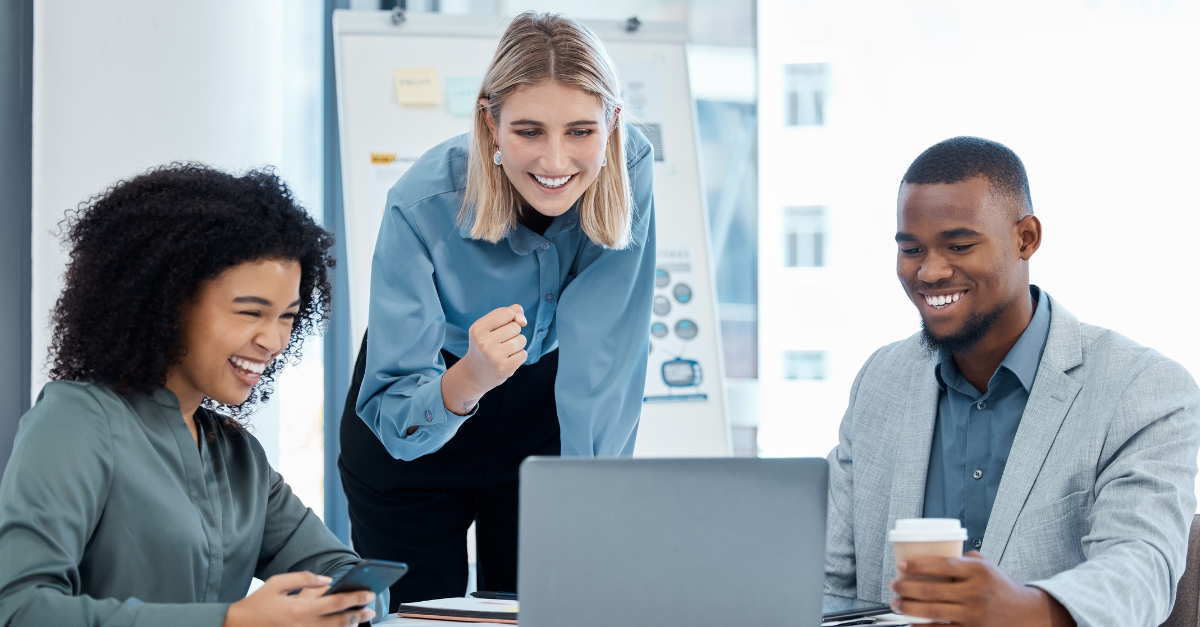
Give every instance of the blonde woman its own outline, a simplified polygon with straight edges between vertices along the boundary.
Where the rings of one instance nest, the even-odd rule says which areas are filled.
[[[366,557],[403,560],[411,572],[392,589],[392,604],[464,595],[467,586],[466,531],[477,521],[480,590],[516,592],[517,472],[522,459],[534,455],[617,456],[633,452],[643,394],[655,265],[651,148],[644,136],[624,124],[616,69],[596,35],[567,17],[529,12],[516,17],[504,34],[481,86],[473,131],[432,148],[392,187],[373,261],[365,372],[355,408],[360,419],[342,421],[340,469],[349,503],[354,547]]]

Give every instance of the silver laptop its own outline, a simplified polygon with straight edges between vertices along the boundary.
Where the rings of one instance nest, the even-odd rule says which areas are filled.
[[[520,480],[519,565],[520,623],[522,627],[662,627],[672,625],[706,627],[819,625],[821,621],[828,470],[825,459],[596,459],[533,457],[522,463]]]

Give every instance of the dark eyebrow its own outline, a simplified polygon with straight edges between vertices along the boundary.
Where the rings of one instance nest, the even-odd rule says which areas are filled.
[[[963,227],[959,227],[953,229],[942,231],[938,233],[938,239],[954,239],[966,237],[977,237],[981,235],[980,233],[971,229]]]
[[[261,297],[255,296],[240,296],[233,299],[233,303],[247,303],[260,305],[268,307],[272,305],[271,301]],[[287,307],[289,308],[299,306],[302,300],[298,299]]]
[[[914,242],[918,241],[915,235],[905,232],[898,232],[895,236],[895,241],[899,243],[902,242]]]

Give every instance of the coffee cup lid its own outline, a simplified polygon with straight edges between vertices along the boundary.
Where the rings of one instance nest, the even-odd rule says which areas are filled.
[[[888,539],[892,542],[916,542],[965,541],[967,537],[967,532],[958,519],[932,518],[918,518],[914,519],[897,519],[895,528],[889,532]]]

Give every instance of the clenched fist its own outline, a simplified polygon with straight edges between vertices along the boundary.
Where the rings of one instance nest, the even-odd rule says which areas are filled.
[[[442,377],[442,389],[444,404],[448,410],[458,415],[468,414],[484,394],[507,380],[527,360],[526,340],[520,331],[527,323],[522,306],[516,304],[496,309],[476,321],[469,329],[469,348],[467,354]]]

